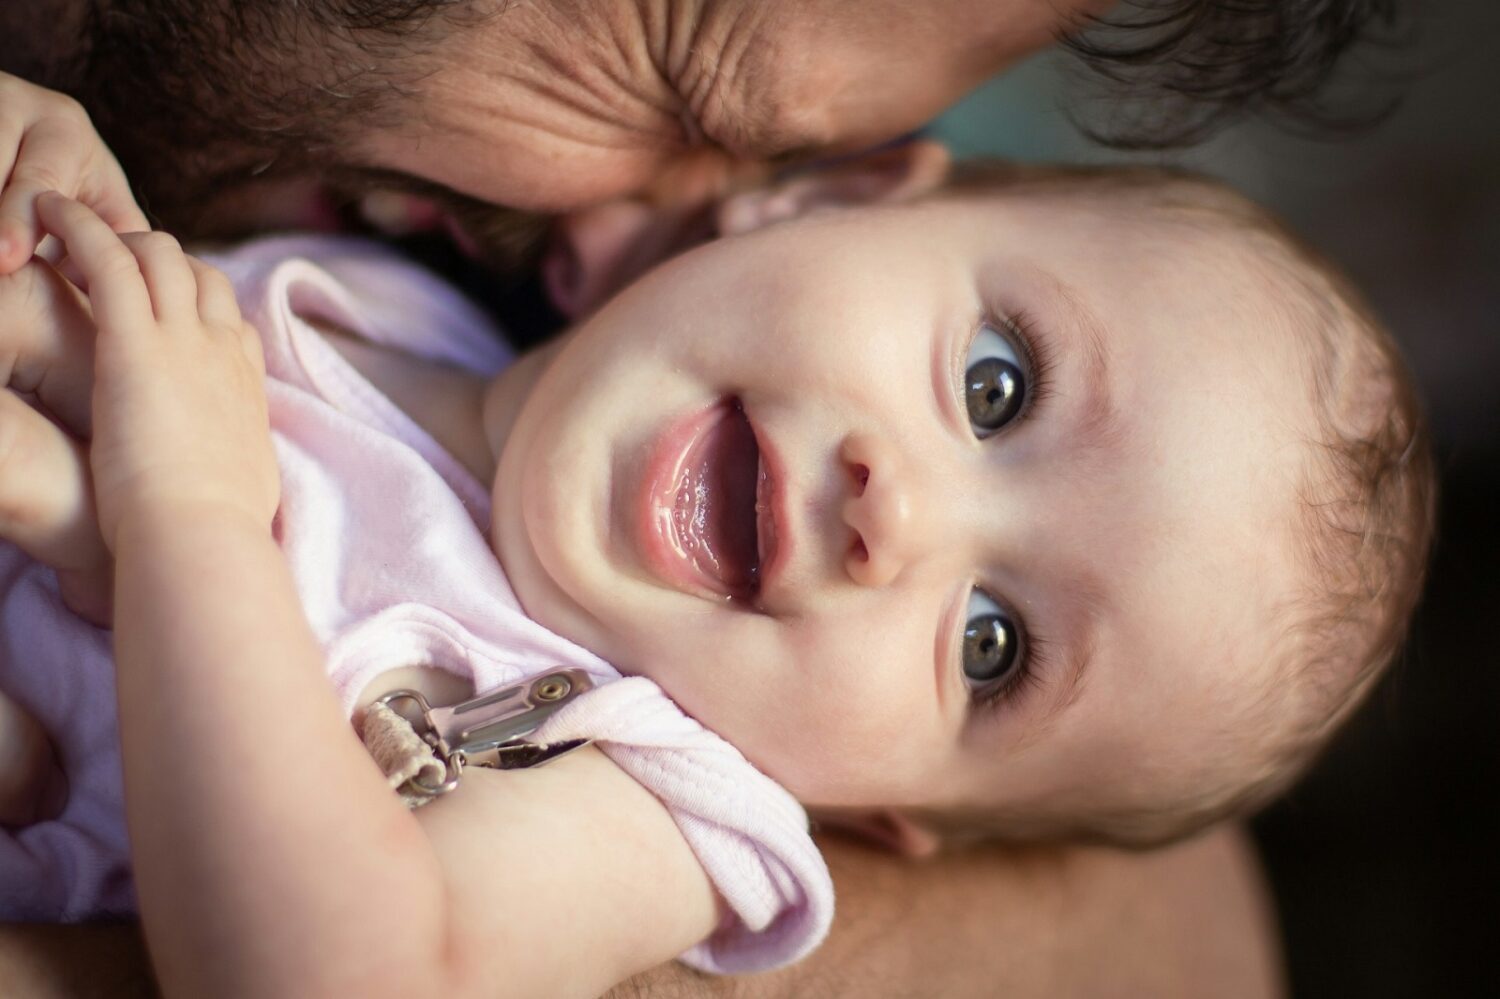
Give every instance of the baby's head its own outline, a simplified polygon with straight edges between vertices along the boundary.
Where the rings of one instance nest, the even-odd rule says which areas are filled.
[[[870,815],[910,845],[926,830],[975,829],[1015,838],[1067,836],[1149,843],[1260,803],[1295,776],[1364,694],[1398,645],[1418,592],[1430,534],[1432,479],[1414,400],[1395,350],[1345,282],[1243,198],[1201,179],[1153,171],[972,168],[942,185],[940,157],[888,152],[873,174],[832,179],[832,194],[803,187],[745,196],[722,213],[739,234],[696,249],[647,274],[513,377],[530,380],[514,424],[497,416],[496,547],[528,613],[631,673],[645,674],[816,811]]]

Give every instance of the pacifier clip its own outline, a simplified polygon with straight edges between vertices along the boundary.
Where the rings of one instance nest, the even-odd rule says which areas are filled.
[[[531,680],[500,688],[450,707],[432,707],[422,693],[408,689],[395,690],[377,699],[366,709],[361,728],[362,741],[407,807],[418,808],[455,789],[468,765],[504,770],[537,767],[589,743],[589,739],[574,739],[539,745],[529,739],[552,714],[595,685],[587,672],[577,669],[558,669]],[[416,718],[409,718],[392,706],[402,702],[416,707]]]

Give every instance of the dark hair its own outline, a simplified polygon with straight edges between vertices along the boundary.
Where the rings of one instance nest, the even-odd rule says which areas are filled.
[[[460,222],[489,264],[505,275],[532,270],[551,223],[548,217],[484,203],[427,180],[360,164],[346,150],[357,130],[388,126],[411,112],[403,100],[431,66],[428,55],[435,44],[504,10],[466,0],[115,0],[79,0],[83,42],[65,65],[57,62],[40,82],[78,97],[131,178],[143,208],[158,225],[202,238],[234,238],[258,227],[260,206],[287,197],[306,198],[316,189],[317,211],[339,215],[342,226],[359,226],[356,200],[371,190],[396,190],[432,199]]]
[[[34,81],[77,97],[129,175],[148,214],[171,227],[194,233],[220,235],[205,208],[230,193],[270,189],[287,180],[351,179],[350,158],[344,150],[356,129],[386,125],[403,113],[400,100],[429,67],[424,57],[435,42],[493,12],[467,0],[99,0],[61,0],[57,5],[72,31],[67,45],[53,35],[23,35],[14,52],[0,57],[0,68],[25,70]],[[44,59],[30,47],[52,53]]]
[[[1110,86],[1107,116],[1087,112],[1077,116],[1080,127],[1094,139],[1117,148],[1158,149],[1194,143],[1242,116],[1264,112],[1294,125],[1337,130],[1376,122],[1393,107],[1391,100],[1334,110],[1323,96],[1342,55],[1363,38],[1396,38],[1398,0],[1124,0],[1120,12],[1091,20],[1085,28],[1062,39],[1060,43]]]

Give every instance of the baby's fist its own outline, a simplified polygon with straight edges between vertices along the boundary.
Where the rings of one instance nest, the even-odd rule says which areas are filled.
[[[163,522],[199,515],[240,521],[268,531],[279,500],[279,484],[264,387],[264,361],[258,334],[241,316],[228,277],[185,253],[173,237],[161,232],[115,234],[98,215],[79,202],[49,192],[37,200],[46,229],[63,243],[86,288],[96,326],[90,459],[101,536],[113,552],[120,524],[141,517]]]

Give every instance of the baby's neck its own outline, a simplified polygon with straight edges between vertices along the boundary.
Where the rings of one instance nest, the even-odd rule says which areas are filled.
[[[316,319],[313,324],[344,359],[468,469],[480,482],[491,482],[497,464],[483,431],[482,415],[487,385],[487,380],[456,368],[423,359],[367,341],[347,330]]]
[[[492,481],[502,451],[525,401],[542,373],[564,344],[566,336],[559,336],[525,353],[487,384],[482,405],[482,428],[491,456],[491,471],[486,481]]]
[[[491,381],[466,371],[369,342],[348,330],[315,318],[311,321],[341,356],[467,468],[482,483],[492,483],[498,464],[498,456],[532,384],[558,346],[557,340],[522,356]]]

